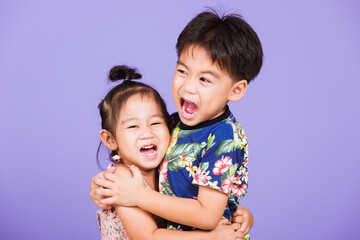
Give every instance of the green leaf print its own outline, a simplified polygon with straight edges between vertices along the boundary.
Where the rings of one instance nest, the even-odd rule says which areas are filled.
[[[192,133],[194,133],[201,130],[199,129],[195,130],[183,130],[179,131],[179,138],[185,137]]]
[[[226,139],[221,142],[218,148],[215,153],[217,157],[218,156],[222,154],[231,152],[238,148],[238,146],[236,146],[236,142],[234,140],[230,139]]]
[[[209,162],[203,162],[205,163],[200,163],[199,166],[202,172],[205,172],[209,167]]]
[[[228,178],[228,175],[230,175],[230,169],[229,169],[225,172],[224,173],[221,177],[221,183]]]
[[[183,155],[187,155],[186,156],[191,158],[196,159],[196,157],[200,152],[202,147],[203,146],[199,143],[193,142],[195,143],[191,143],[176,145],[169,154],[164,157],[169,160],[168,161],[168,165],[170,170],[172,171],[176,171],[180,169],[179,163],[180,163],[182,154]]]
[[[227,139],[222,141],[219,146],[215,154],[218,156],[222,154],[227,153],[234,151],[238,149],[242,149],[247,143],[247,141],[243,130],[241,126],[238,122],[233,123],[228,120],[227,119],[227,123],[232,125],[234,132],[234,139]]]
[[[206,151],[212,147],[212,146],[216,144],[214,141],[215,137],[215,135],[211,135],[211,133],[208,137],[208,139]]]
[[[165,182],[162,183],[163,187],[162,191],[160,192],[163,194],[171,196],[175,196],[175,195],[172,190],[167,179],[166,178]]]
[[[235,203],[236,202],[235,198],[233,194],[230,194],[228,201]],[[238,201],[237,203],[239,203]]]

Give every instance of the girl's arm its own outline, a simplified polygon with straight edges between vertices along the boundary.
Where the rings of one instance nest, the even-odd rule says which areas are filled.
[[[240,227],[239,224],[227,225],[222,224],[218,224],[216,228],[212,231],[180,231],[165,229],[158,229],[157,225],[151,214],[137,207],[123,207],[116,205],[115,208],[130,239],[133,240],[141,239],[158,240],[165,240],[170,239],[175,240],[179,239],[180,240],[187,239],[196,240],[221,239],[219,240],[236,239],[242,239],[245,235],[242,233],[234,231]],[[125,176],[131,173],[125,168],[117,165],[116,175]]]
[[[104,173],[107,180],[101,179],[95,179],[97,184],[103,186],[108,189],[100,189],[96,190],[97,193],[109,197],[101,200],[101,204],[113,204],[125,206],[137,206],[156,215],[174,222],[206,230],[214,229],[217,225],[223,214],[228,200],[228,196],[222,192],[205,187],[200,186],[197,199],[191,199],[168,196],[147,188],[144,186],[142,176],[139,170],[135,167],[130,167],[134,177],[130,178],[120,178],[113,174]]]

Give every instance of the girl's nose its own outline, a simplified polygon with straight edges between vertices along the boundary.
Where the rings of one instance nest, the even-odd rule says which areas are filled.
[[[140,138],[143,139],[149,139],[153,138],[154,135],[153,135],[151,127],[145,127],[142,132]]]

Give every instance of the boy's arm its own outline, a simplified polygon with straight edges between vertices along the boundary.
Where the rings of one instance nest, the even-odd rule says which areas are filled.
[[[183,231],[167,229],[162,229],[158,228],[154,220],[151,215],[147,212],[137,207],[127,207],[117,206],[116,210],[128,235],[131,240],[141,240],[145,239],[150,240],[181,240],[185,239],[196,240],[203,240],[214,239],[223,240],[232,239],[230,240],[238,239],[242,239],[244,236],[244,234],[240,232],[236,232],[236,230],[239,226],[239,224],[226,225],[219,223],[215,229],[211,231]]]
[[[151,214],[137,207],[123,207],[116,204],[115,208],[128,235],[131,240],[143,239],[154,240],[166,240],[170,239],[175,240],[181,240],[186,239],[197,240],[220,239],[218,240],[237,239],[242,239],[244,235],[239,232],[235,230],[241,226],[238,224],[228,225],[220,224],[212,231],[176,231],[168,229],[158,229],[155,221]],[[129,173],[128,169],[117,166],[115,175],[125,176]]]
[[[197,199],[191,199],[168,196],[147,188],[144,186],[142,176],[140,170],[133,166],[131,168],[134,177],[130,178],[120,178],[113,174],[105,174],[107,180],[101,179],[97,179],[97,184],[103,186],[108,189],[98,189],[97,193],[106,196],[111,196],[100,201],[103,204],[115,204],[125,206],[137,206],[156,215],[174,222],[195,227],[201,229],[210,230],[215,228],[222,216],[228,200],[228,196],[222,192],[205,187],[200,186]]]

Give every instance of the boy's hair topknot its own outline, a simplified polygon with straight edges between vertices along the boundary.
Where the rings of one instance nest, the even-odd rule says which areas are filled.
[[[230,14],[221,16],[213,10],[210,10],[199,14],[189,22],[179,36],[176,47],[178,57],[191,46],[199,46],[204,48],[211,57],[213,62],[218,64],[221,69],[225,69],[234,81],[245,79],[248,83],[256,77],[261,69],[263,54],[261,43],[255,31],[244,21],[240,15],[236,14]]]

